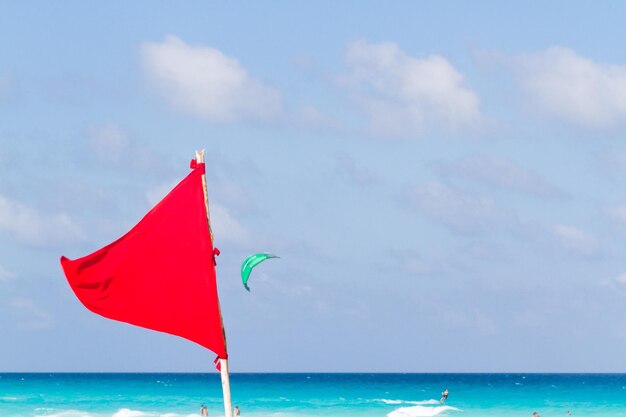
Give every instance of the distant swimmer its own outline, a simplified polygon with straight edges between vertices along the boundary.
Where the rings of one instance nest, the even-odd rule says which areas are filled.
[[[208,409],[203,403],[200,408],[200,412],[201,416],[205,417],[208,416]]]
[[[240,410],[238,406],[235,406],[234,411],[234,415],[236,416],[240,416]]]
[[[537,412],[533,412],[532,417],[540,417],[539,413]]]
[[[442,398],[440,399],[440,403],[442,403],[446,401],[448,397],[449,393],[448,389],[446,388],[442,393]]]

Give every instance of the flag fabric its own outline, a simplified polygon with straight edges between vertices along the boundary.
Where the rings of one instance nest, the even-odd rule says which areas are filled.
[[[205,169],[204,163],[191,164],[193,171],[184,179],[135,226],[121,238],[91,254],[75,260],[61,257],[61,264],[71,288],[86,308],[104,317],[179,336],[200,344],[226,360],[227,354],[217,290],[214,258],[215,254],[210,235],[202,179]]]

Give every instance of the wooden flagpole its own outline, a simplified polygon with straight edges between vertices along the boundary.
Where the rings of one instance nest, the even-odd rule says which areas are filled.
[[[228,368],[228,359],[219,358],[220,370],[223,392],[224,405],[225,413],[225,417],[233,417],[232,406]],[[208,194],[205,173],[202,176],[202,181],[205,205],[206,210],[210,236],[213,245],[213,234],[211,226],[208,199]],[[221,307],[218,300],[218,307],[225,346],[226,346],[226,336],[221,311]],[[196,151],[196,159],[197,163],[204,163],[204,150]]]

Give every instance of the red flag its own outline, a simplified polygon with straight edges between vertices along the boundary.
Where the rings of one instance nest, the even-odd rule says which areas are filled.
[[[202,180],[206,166],[200,162],[189,175],[182,181],[133,228],[118,240],[87,256],[74,260],[61,257],[61,263],[69,283],[79,300],[91,311],[108,318],[175,335],[191,340],[213,351],[221,358],[227,358],[227,354],[217,291],[213,248],[209,232]]]

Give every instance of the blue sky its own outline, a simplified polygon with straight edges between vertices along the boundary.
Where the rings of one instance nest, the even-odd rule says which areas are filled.
[[[3,4],[0,16],[0,325],[0,371],[211,371],[213,354],[185,340],[106,320],[87,311],[72,294],[57,263],[61,254],[73,258],[92,252],[123,234],[186,173],[195,149],[206,149],[208,185],[217,246],[222,250],[217,273],[233,371],[379,371],[400,372],[491,371],[626,372],[626,189],[626,49],[622,48],[624,5],[614,2],[551,2],[547,5],[493,2],[346,2],[220,2],[185,2],[185,6],[143,2]],[[247,254],[268,251],[282,256],[255,269],[249,294],[240,285],[239,266]]]

